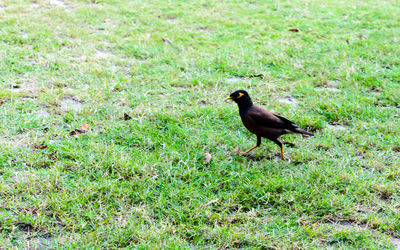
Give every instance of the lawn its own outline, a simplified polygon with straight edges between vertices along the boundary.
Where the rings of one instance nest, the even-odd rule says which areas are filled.
[[[0,0],[0,248],[30,248],[39,247],[90,248],[155,247],[182,248],[400,248],[400,3],[392,0],[371,1],[289,0],[164,1],[114,0]],[[295,121],[300,127],[316,133],[314,137],[305,139],[297,135],[284,135],[286,161],[280,160],[279,147],[266,140],[247,157],[236,154],[237,149],[245,150],[255,145],[256,137],[246,130],[241,123],[236,104],[223,99],[236,89],[246,89],[255,103]],[[210,162],[203,162],[206,153],[211,155]]]

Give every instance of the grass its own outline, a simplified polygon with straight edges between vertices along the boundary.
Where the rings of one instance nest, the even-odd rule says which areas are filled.
[[[399,248],[400,226],[400,172],[399,167],[400,59],[400,6],[394,1],[293,1],[168,1],[0,0],[0,99],[4,102],[0,107],[0,247],[61,247],[118,248],[122,247],[219,248]],[[279,161],[279,147],[267,141],[248,158],[233,153],[236,146],[244,150],[254,145],[257,140],[241,124],[236,105],[222,100],[235,89],[246,89],[257,103],[294,121],[301,127],[314,132],[316,136],[309,139],[288,135],[283,139],[296,145],[285,149],[287,161]],[[69,135],[85,123],[89,125],[87,132]],[[206,152],[213,156],[209,164],[202,163]],[[261,73],[265,77],[247,77]],[[126,112],[132,119],[123,119]],[[289,32],[296,27],[300,32]]]

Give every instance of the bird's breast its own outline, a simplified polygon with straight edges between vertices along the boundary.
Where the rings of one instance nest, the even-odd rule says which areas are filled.
[[[251,132],[255,134],[259,134],[261,132],[260,130],[260,126],[257,126],[257,125],[253,120],[248,117],[244,116],[245,117],[241,117],[242,122],[245,127]]]

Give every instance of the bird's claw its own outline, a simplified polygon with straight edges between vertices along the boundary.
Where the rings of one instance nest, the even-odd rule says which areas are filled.
[[[241,152],[239,147],[235,147],[237,148],[231,148],[231,151],[239,155],[240,155],[243,153]]]

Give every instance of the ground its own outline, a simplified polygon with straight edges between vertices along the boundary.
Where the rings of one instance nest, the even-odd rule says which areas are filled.
[[[0,0],[0,248],[19,247],[155,247],[204,248],[262,248],[400,248],[400,137],[397,133],[400,129],[400,6],[397,1],[331,1],[327,0],[285,1],[216,1],[42,0]],[[286,161],[279,160],[279,147],[265,140],[248,158],[234,153],[254,146],[257,139],[242,126],[235,103],[222,101],[228,94],[237,89],[247,90],[255,103],[295,121],[300,127],[315,132],[315,137],[306,139],[293,135],[284,136]],[[207,153],[211,156],[208,163],[203,160]]]

